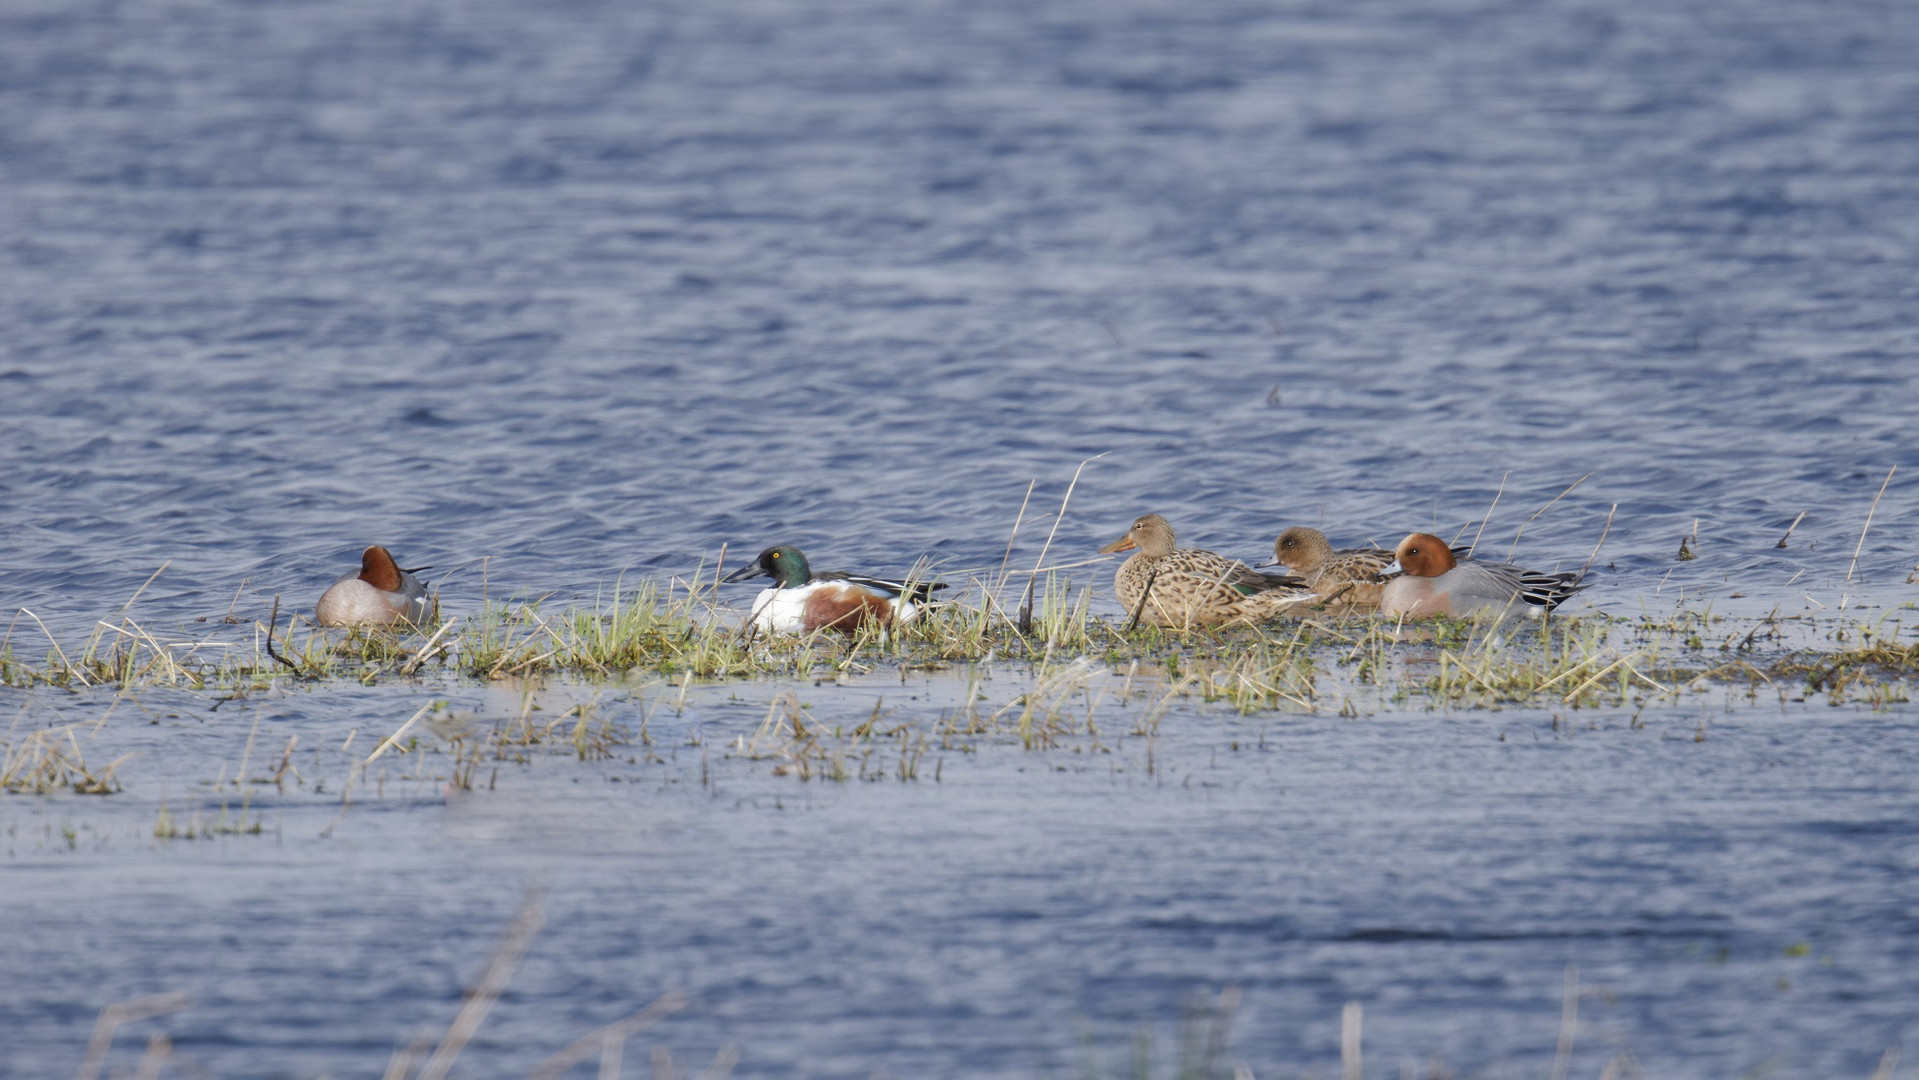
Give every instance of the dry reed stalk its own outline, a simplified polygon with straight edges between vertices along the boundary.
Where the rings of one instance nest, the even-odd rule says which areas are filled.
[[[76,1080],[94,1080],[98,1077],[116,1031],[122,1025],[182,1010],[191,1004],[191,997],[185,991],[171,991],[115,1003],[104,1007],[98,1017],[81,1064],[76,1073]]]
[[[1475,534],[1472,544],[1468,548],[1469,556],[1476,548],[1484,530],[1497,506],[1510,475],[1509,471],[1503,475],[1493,500],[1488,510],[1481,520],[1479,529]],[[1454,541],[1458,538],[1456,534]]]
[[[1897,469],[1895,464],[1889,471],[1871,505],[1845,579],[1846,584],[1850,584],[1878,504]]]
[[[1033,492],[1037,484],[1037,479],[1032,479],[1024,496],[999,567],[996,572],[993,590],[996,593],[1003,589],[1004,583],[1008,577],[1007,566]]]
[[[739,1051],[734,1047],[729,1045],[721,1048],[716,1054],[713,1063],[701,1073],[699,1080],[723,1080],[729,1076],[740,1057]]]
[[[133,1080],[157,1080],[161,1069],[171,1055],[171,1040],[163,1033],[157,1033],[149,1039],[148,1046],[135,1072]]]
[[[1611,650],[1591,654],[1537,686],[1536,690],[1542,691],[1563,679],[1567,678],[1593,663],[1605,657]]]
[[[1341,1016],[1341,1060],[1344,1080],[1363,1080],[1363,1062],[1361,1049],[1362,1037],[1362,1007],[1359,1001],[1350,1001],[1343,1006]]]
[[[302,668],[276,651],[274,644],[275,625],[277,624],[277,615],[280,604],[281,595],[276,593],[274,598],[266,631],[266,647],[269,657],[284,665],[298,674],[302,674]]]
[[[41,629],[60,660],[64,672],[70,677],[76,679],[83,685],[92,685],[74,666],[66,656],[56,640],[40,618],[29,609],[20,608],[19,611],[32,618]]]
[[[234,775],[233,783],[236,788],[242,787],[245,772],[257,735],[261,719],[261,709],[256,709],[254,720],[244,747],[242,757]],[[222,781],[216,780],[216,787],[224,785]]]
[[[434,1039],[432,1029],[425,1029],[418,1034],[403,1047],[396,1050],[389,1060],[388,1066],[382,1076],[382,1080],[407,1080],[411,1076],[416,1065],[433,1047]]]
[[[1037,573],[1045,574],[1074,569],[1101,564],[1107,564],[1111,561],[1109,556],[1096,556],[1094,557],[1062,563],[1041,566],[1036,568]]]
[[[334,820],[321,830],[320,837],[329,836],[334,828],[345,816],[351,804],[350,795],[354,783],[364,776],[365,771],[392,746],[396,744],[398,739],[435,706],[435,702],[429,701],[391,734],[381,740],[372,753],[351,771],[342,786],[341,799],[341,810]],[[349,735],[342,751],[350,744],[357,733],[357,727]]]
[[[1524,522],[1515,534],[1512,547],[1509,551],[1507,561],[1511,561],[1512,555],[1516,553],[1520,539],[1524,531],[1532,522],[1545,513],[1593,474],[1588,473],[1576,480],[1559,494],[1549,501]]]
[[[606,1055],[611,1052],[617,1055],[617,1049],[634,1035],[654,1027],[667,1016],[684,1009],[687,1003],[685,996],[676,990],[665,994],[634,1014],[583,1035],[542,1062],[529,1075],[530,1080],[555,1080],[576,1064],[588,1060],[597,1052],[602,1055],[602,1071],[605,1072]]]
[[[420,719],[435,707],[433,702],[428,702],[392,733],[383,739],[360,765],[358,770],[363,771],[393,746],[397,744],[398,739],[409,730]]]
[[[1086,459],[1080,462],[1062,498],[1061,506],[1055,517],[1052,527],[1030,574],[1037,574],[1044,563],[1045,558],[1056,536],[1058,527],[1063,520],[1078,480],[1085,467],[1089,464],[1106,456],[1106,452]]]
[[[170,565],[170,559],[161,565],[133,594],[122,607],[116,617],[123,617],[126,613],[144,592]]]
[[[1212,1011],[1212,1023],[1208,1026],[1201,1075],[1210,1077],[1214,1075],[1217,1062],[1224,1055],[1231,1023],[1241,1002],[1242,995],[1238,986],[1227,986],[1219,995]]]
[[[0,757],[0,790],[19,790],[45,794],[58,788],[70,786],[79,794],[109,794],[113,792],[114,774],[118,767],[134,755],[130,752],[113,761],[96,775],[86,765],[74,732],[86,722],[31,733],[17,748],[10,741],[2,747],[4,755]],[[65,737],[71,755],[57,745],[61,736]]]
[[[440,1043],[421,1070],[418,1080],[444,1080],[462,1050],[481,1025],[501,994],[544,921],[538,887],[529,891],[518,914],[502,935],[481,976],[447,1030]]]
[[[450,621],[443,624],[410,660],[401,667],[400,674],[406,676],[415,673],[422,664],[432,656],[436,645],[456,624]]]
[[[1610,532],[1610,528],[1617,510],[1616,502],[1610,509],[1600,537],[1587,561],[1580,570],[1581,578],[1590,569]]]
[[[1138,602],[1131,613],[1122,633],[1129,634],[1137,627],[1147,602],[1152,597],[1152,592],[1159,570],[1156,568],[1149,576],[1145,587]]]
[[[1550,1080],[1566,1080],[1577,1026],[1578,996],[1578,966],[1570,963],[1565,969],[1562,999],[1562,1011],[1558,1041]]]
[[[1789,539],[1796,527],[1804,518],[1809,513],[1803,509],[1794,519],[1788,528],[1786,532],[1775,545],[1776,548],[1783,549],[1787,547]]]
[[[251,582],[251,578],[242,578],[229,604],[220,621],[225,622],[233,622],[233,611],[236,607],[240,597]]]
[[[1662,691],[1667,691],[1666,687],[1646,678],[1630,665],[1630,660],[1639,654],[1635,653],[1622,656],[1581,683],[1561,699],[1564,703],[1569,703],[1576,699],[1583,691],[1623,666],[1627,672]]]

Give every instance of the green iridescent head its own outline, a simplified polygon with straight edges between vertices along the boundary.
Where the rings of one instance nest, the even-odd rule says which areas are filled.
[[[803,586],[811,580],[810,567],[804,554],[796,547],[789,545],[779,545],[762,550],[755,563],[726,576],[725,582],[735,582],[761,576],[773,578],[778,587],[789,588]]]

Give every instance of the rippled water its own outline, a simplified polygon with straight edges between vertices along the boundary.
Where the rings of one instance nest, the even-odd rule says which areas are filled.
[[[582,699],[653,738],[594,764],[563,755],[481,772],[474,793],[445,792],[446,759],[386,759],[342,814],[338,793],[355,760],[431,687],[299,693],[210,715],[200,698],[150,691],[113,718],[91,751],[137,754],[123,795],[0,802],[6,849],[8,983],[9,1075],[54,1075],[72,1068],[100,1005],[144,993],[187,988],[195,1005],[164,1023],[181,1051],[220,1075],[374,1075],[417,1030],[442,1028],[528,883],[546,882],[549,923],[467,1057],[474,1075],[519,1075],[560,1046],[677,988],[691,1006],[649,1038],[696,1062],[735,1044],[743,1075],[1077,1075],[1092,1055],[1105,1075],[1126,1075],[1134,1030],[1153,1033],[1166,1076],[1181,998],[1233,984],[1245,995],[1228,1056],[1264,1075],[1337,1074],[1340,1006],[1361,1001],[1375,1076],[1436,1056],[1470,1076],[1541,1076],[1551,1070],[1564,965],[1578,964],[1584,996],[1572,1075],[1593,1076],[1622,1048],[1657,1076],[1725,1076],[1762,1066],[1790,1076],[1868,1076],[1883,1049],[1910,1037],[1919,986],[1919,940],[1912,932],[1918,792],[1911,716],[1814,705],[1702,703],[1700,712],[1553,716],[1537,710],[1242,719],[1188,704],[1150,740],[1131,734],[1148,704],[1120,705],[1108,684],[1095,705],[1105,735],[1046,755],[994,744],[930,750],[917,782],[898,782],[890,752],[848,766],[886,779],[802,783],[739,755],[779,688],[735,684],[689,693],[570,687],[535,696],[553,714]],[[960,693],[948,676],[886,676],[802,694],[811,722],[850,729],[880,707],[888,724],[922,718]],[[150,837],[160,800],[183,826],[260,821],[266,833],[158,843]],[[454,698],[496,720],[519,711],[517,692],[452,689]],[[273,775],[291,735],[298,779],[241,790],[214,780]],[[1028,685],[1014,671],[983,684],[995,706]]]
[[[1915,261],[1919,259],[1919,18],[1905,5],[1746,4],[1686,15],[1665,5],[1080,5],[920,10],[877,5],[141,5],[14,9],[0,37],[4,84],[6,496],[9,599],[88,619],[170,562],[148,599],[170,615],[224,611],[233,594],[314,593],[372,536],[423,563],[491,562],[492,579],[511,589],[587,594],[624,568],[682,572],[719,547],[792,538],[850,566],[900,566],[928,550],[970,566],[996,561],[1029,478],[1058,490],[1080,459],[1107,452],[1078,495],[1066,539],[1094,547],[1146,508],[1165,512],[1195,541],[1254,556],[1286,522],[1323,521],[1348,542],[1475,520],[1510,472],[1500,534],[1587,472],[1594,476],[1529,532],[1533,562],[1583,562],[1614,502],[1615,599],[1655,586],[1697,518],[1701,555],[1672,584],[1838,580],[1886,469],[1900,464],[1862,564],[1867,582],[1902,581],[1913,560]],[[1769,547],[1806,510],[1792,554]]]
[[[1476,523],[1499,551],[1547,500],[1589,477],[1525,530],[1518,557],[1541,567],[1581,565],[1614,515],[1586,602],[1602,610],[1892,608],[1913,598],[1919,304],[1919,10],[1900,3],[1120,3],[1045,4],[9,3],[0,18],[0,597],[72,644],[165,565],[134,610],[155,628],[311,599],[373,540],[438,570],[450,616],[490,593],[591,597],[617,580],[685,574],[719,551],[797,541],[826,566],[895,571],[930,553],[954,573],[998,563],[1030,480],[1048,511],[1088,456],[1056,549],[1076,558],[1157,509],[1191,542],[1254,558],[1287,523],[1322,523],[1342,543]],[[1716,717],[1703,744],[1691,715],[1564,738],[1538,713],[1271,721],[1256,753],[1244,721],[1182,711],[1154,774],[996,747],[947,762],[941,783],[801,786],[742,764],[702,787],[691,750],[615,786],[596,767],[550,764],[451,806],[431,782],[358,811],[326,842],[331,796],[266,807],[275,837],[153,847],[152,810],[237,763],[252,714],[160,697],[119,706],[98,739],[134,750],[125,796],[4,801],[6,946],[35,977],[5,980],[6,1076],[67,1070],[102,1003],[186,983],[199,987],[175,1042],[224,1074],[374,1073],[418,1024],[443,1020],[530,876],[550,873],[553,922],[487,1035],[512,1068],[676,985],[696,1000],[666,1039],[690,1051],[738,1042],[744,1075],[1023,1075],[1077,1072],[1078,1019],[1121,1048],[1135,1023],[1170,1023],[1182,991],[1234,982],[1247,990],[1234,1048],[1260,1070],[1330,1067],[1340,1003],[1363,1000],[1386,1066],[1436,1050],[1474,1075],[1541,1075],[1550,1064],[1564,964],[1613,990],[1580,1047],[1592,1075],[1610,1038],[1669,1076],[1864,1075],[1915,1021],[1912,715],[1789,705]],[[431,688],[308,691],[264,705],[262,724],[314,746],[403,718]],[[108,700],[0,690],[29,724],[101,714]],[[709,722],[731,737],[783,687],[718,690]],[[46,639],[19,616],[8,643],[31,657]],[[814,707],[863,715],[870,702],[823,691]],[[65,843],[63,821],[111,838]]]

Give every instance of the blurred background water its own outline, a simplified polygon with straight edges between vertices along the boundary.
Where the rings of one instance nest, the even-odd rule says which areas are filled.
[[[372,541],[442,569],[451,616],[478,606],[481,558],[491,593],[591,597],[617,580],[685,574],[717,553],[796,541],[823,567],[900,571],[927,553],[957,573],[998,562],[1030,480],[1048,511],[1086,458],[1058,550],[1088,553],[1146,510],[1169,514],[1185,541],[1254,559],[1286,524],[1322,524],[1340,544],[1466,527],[1504,490],[1486,536],[1501,554],[1529,514],[1588,476],[1526,532],[1517,557],[1541,568],[1583,564],[1617,507],[1586,603],[1619,614],[1691,600],[1726,612],[1908,603],[1918,510],[1919,10],[1904,2],[1145,2],[974,3],[6,2],[0,16],[0,599],[72,641],[166,564],[137,611],[156,626],[310,600]],[[1788,1073],[1864,1075],[1898,1029],[1860,1023],[1849,989],[1802,1013],[1691,987],[1656,1000],[1709,1015],[1628,1040],[1674,1075],[1725,1075],[1770,1060],[1759,1036],[1795,1016]],[[903,1074],[1012,1075],[1045,1068],[1027,1035],[996,1043],[980,1002],[1045,984],[1015,970],[938,1008],[908,1009],[870,1045],[821,1065],[867,1019],[818,1009],[814,1042],[785,1032],[780,1070],[864,1076],[912,1031],[930,1044]],[[1901,752],[1912,725],[1900,709],[1788,788],[1801,824],[1856,814],[1889,829],[1831,853],[1886,896],[1912,895],[1910,780],[1846,781],[1843,766]],[[108,962],[139,907],[100,898],[105,943],[60,977],[63,1019],[16,1074],[44,1074],[105,1001],[77,974]],[[1512,1043],[1468,988],[1429,1024],[1491,1024],[1474,1067],[1492,1070]],[[378,1030],[350,1053],[313,1049],[288,1070],[379,1069],[394,1032]],[[1911,900],[1889,900],[1856,936],[1912,951]],[[55,857],[38,889],[141,895],[138,880],[100,886]],[[299,708],[330,724],[411,703],[317,697]],[[1692,899],[1735,909],[1759,879],[1745,863]],[[1525,999],[1553,995],[1567,949],[1531,953]],[[1388,790],[1455,731],[1423,720]],[[1157,872],[1199,883],[1253,856],[1238,850]],[[1612,783],[1669,791],[1688,775],[1621,766]],[[506,843],[467,872],[499,878],[525,851]],[[10,614],[16,651],[42,649],[39,629]],[[1896,466],[1854,570],[1851,558],[1876,492]],[[248,856],[220,888],[265,889]],[[1753,808],[1741,802],[1699,814],[1730,830]],[[380,877],[378,862],[336,855],[333,871]],[[486,896],[489,917],[511,909],[519,879]],[[1549,902],[1566,866],[1549,861],[1534,880]],[[245,1048],[259,1033],[214,1031],[210,1044]],[[860,846],[859,813],[831,841]],[[337,1002],[315,1025],[365,1015]],[[1762,850],[1704,840],[1687,853]],[[1758,732],[1742,767],[1771,760]],[[471,949],[430,946],[456,969]]]

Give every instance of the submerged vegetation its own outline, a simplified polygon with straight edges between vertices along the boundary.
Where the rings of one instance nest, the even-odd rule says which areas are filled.
[[[123,756],[102,767],[89,767],[84,760],[80,735],[83,729],[98,729],[101,721],[65,725],[20,733],[18,718],[0,743],[0,790],[43,795],[69,789],[78,794],[110,794],[121,789],[114,773],[127,757]]]

